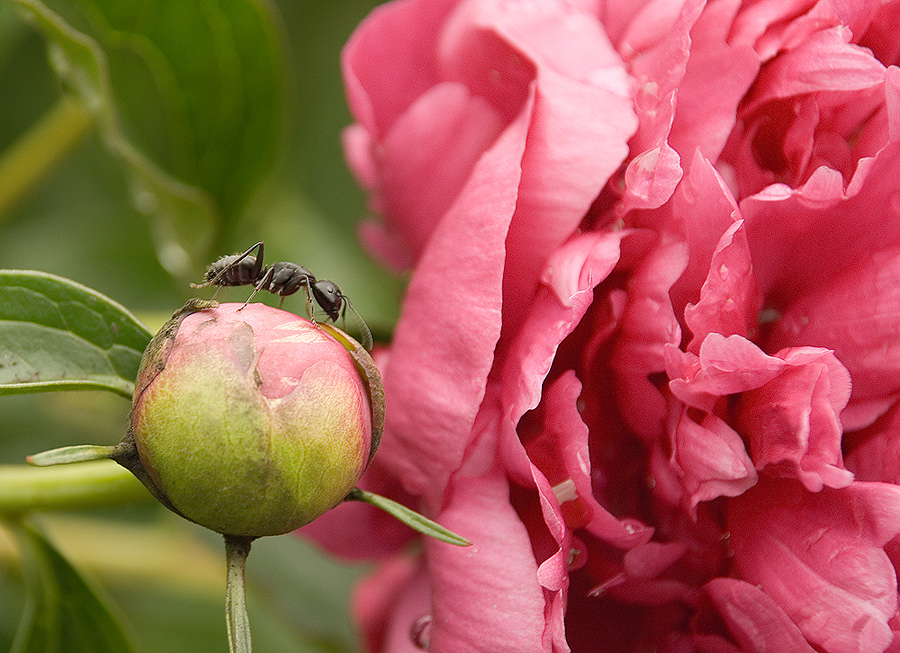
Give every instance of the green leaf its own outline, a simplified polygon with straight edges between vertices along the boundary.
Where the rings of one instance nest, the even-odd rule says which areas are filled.
[[[27,603],[11,653],[126,653],[134,650],[120,625],[98,593],[37,529],[25,523],[16,523],[11,525],[22,553]]]
[[[63,390],[98,389],[109,390],[131,398],[142,354],[153,335],[125,309],[106,297],[75,282],[50,274],[32,271],[0,270],[0,394]]]
[[[161,261],[171,272],[184,276],[209,260],[217,247],[223,225],[238,217],[247,200],[274,163],[284,127],[286,59],[279,24],[266,3],[249,0],[93,0],[63,1],[15,0],[47,36],[51,61],[60,76],[94,115],[109,146],[125,162],[133,180],[132,196],[138,209],[153,216]]]
[[[473,543],[465,538],[456,534],[422,515],[386,497],[370,492],[355,487],[344,500],[363,501],[384,511],[418,532],[444,542],[458,546],[469,546]]]

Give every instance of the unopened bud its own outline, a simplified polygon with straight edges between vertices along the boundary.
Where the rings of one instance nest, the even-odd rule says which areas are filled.
[[[376,369],[364,349],[340,332],[257,302],[249,305],[226,304],[178,315],[159,333],[143,358],[133,404],[130,437],[142,469],[134,470],[137,459],[127,464],[163,503],[190,520],[224,534],[256,537],[285,533],[306,524],[342,501],[356,484],[374,453],[383,418],[383,395]]]

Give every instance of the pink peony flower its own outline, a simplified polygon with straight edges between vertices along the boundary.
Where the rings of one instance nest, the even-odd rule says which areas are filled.
[[[363,482],[412,505],[475,543],[465,550],[430,541],[411,554],[404,533],[370,520],[361,528],[341,506],[307,528],[313,536],[346,555],[377,555],[383,566],[362,586],[354,604],[371,651],[386,651],[866,651],[900,650],[896,565],[900,560],[900,406],[900,281],[900,195],[895,174],[900,164],[900,2],[612,2],[548,0],[400,0],[378,7],[349,40],[343,62],[349,102],[357,121],[346,134],[347,159],[370,196],[373,219],[362,227],[363,240],[386,264],[413,274],[390,349],[379,353],[387,400],[385,442]]]

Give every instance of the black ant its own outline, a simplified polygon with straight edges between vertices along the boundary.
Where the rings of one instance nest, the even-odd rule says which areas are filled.
[[[268,267],[263,266],[264,246],[262,240],[241,254],[222,256],[207,267],[205,282],[191,285],[194,289],[213,285],[218,286],[217,290],[224,286],[235,286],[254,285],[254,290],[244,304],[245,307],[261,289],[281,296],[280,307],[286,296],[293,294],[303,287],[306,291],[308,315],[315,323],[313,298],[335,323],[339,317],[345,322],[348,307],[355,317],[361,333],[363,346],[369,351],[373,345],[373,339],[370,331],[362,318],[353,306],[349,298],[343,294],[335,283],[329,280],[318,280],[307,268],[291,262],[277,262]],[[250,255],[256,250],[256,255]]]

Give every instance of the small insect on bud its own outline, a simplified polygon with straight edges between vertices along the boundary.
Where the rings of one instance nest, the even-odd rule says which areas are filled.
[[[365,350],[340,331],[263,304],[224,304],[174,317],[145,352],[134,398],[128,440],[140,460],[119,461],[132,469],[162,502],[186,518],[222,534],[256,537],[286,533],[304,525],[344,500],[362,475],[376,449],[383,419],[383,395],[377,371]]]

